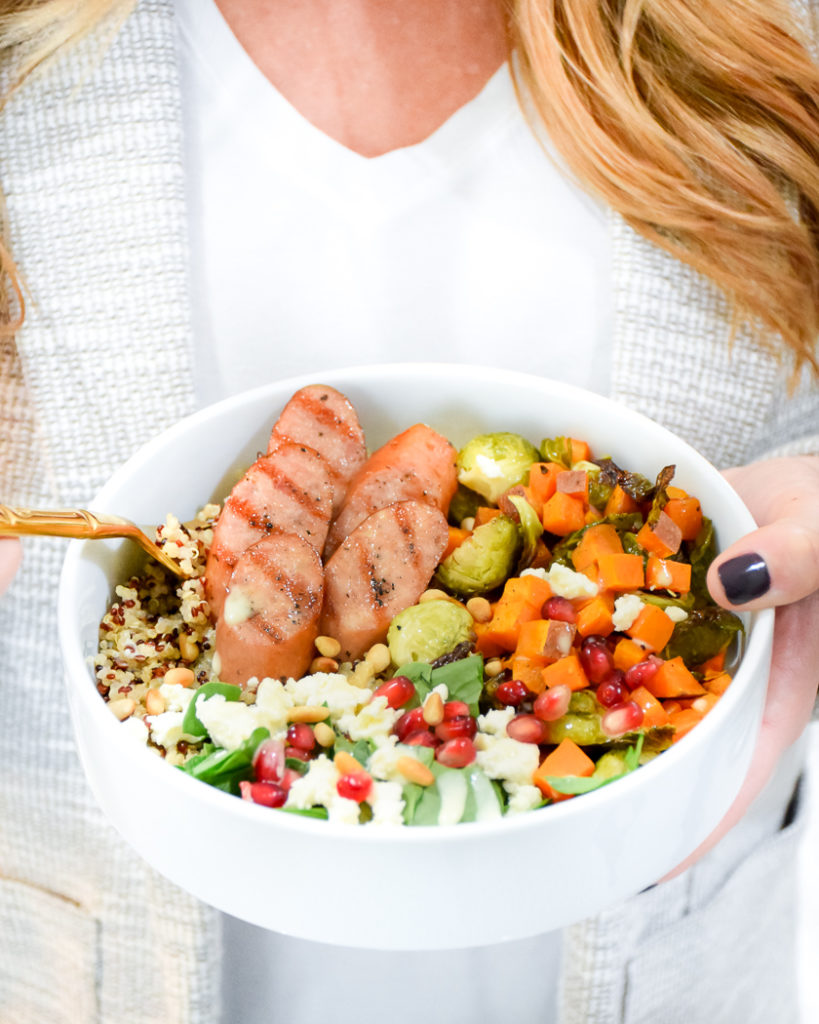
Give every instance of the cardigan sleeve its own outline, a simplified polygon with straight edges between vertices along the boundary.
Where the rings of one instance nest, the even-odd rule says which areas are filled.
[[[784,381],[777,397],[772,403],[768,417],[749,448],[749,455],[752,460],[777,456],[808,454],[819,455],[819,377],[806,367],[795,388],[790,391]]]

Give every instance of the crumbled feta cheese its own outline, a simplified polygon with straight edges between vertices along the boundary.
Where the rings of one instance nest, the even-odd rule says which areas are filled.
[[[149,733],[148,723],[141,719],[135,716],[131,716],[123,721],[120,725],[120,729],[129,739],[144,745],[148,743]]]
[[[163,712],[154,716],[146,716],[145,720],[149,723],[151,733],[151,737],[155,743],[167,749],[172,748],[183,736],[183,728],[184,712],[171,710]]]
[[[580,598],[594,597],[598,592],[598,585],[587,577],[559,563],[553,563],[548,571],[541,569],[527,569],[520,575],[535,574],[548,582],[555,596],[563,597],[570,600]]]
[[[258,714],[258,724],[267,727],[273,737],[287,730],[288,722],[288,711],[296,702],[280,680],[266,678],[258,686],[256,693],[256,706]]]
[[[356,686],[340,673],[315,673],[298,680],[289,679],[285,685],[287,691],[298,705],[327,705],[331,720],[346,714],[353,714],[370,699],[371,690]]]
[[[405,781],[401,772],[396,767],[398,760],[403,756],[407,756],[409,748],[397,749],[397,737],[392,735],[370,755],[366,768],[374,778],[394,782],[400,782]]]
[[[338,718],[337,728],[348,736],[354,742],[363,739],[371,739],[379,746],[388,741],[394,725],[403,712],[390,708],[385,696],[377,696],[366,703],[356,714],[348,713]]]
[[[642,610],[644,603],[638,595],[632,594],[627,594],[616,598],[614,605],[614,611],[612,617],[612,623],[615,630],[622,632],[630,628]]]
[[[401,783],[394,781],[375,781],[373,785],[373,793],[369,801],[372,811],[372,824],[389,825],[403,825],[403,817],[404,803]]]
[[[214,694],[197,702],[196,715],[216,745],[230,751],[237,749],[252,733],[260,724],[256,708],[247,705],[240,701],[228,701],[222,694]]]
[[[538,787],[530,784],[521,785],[516,783],[506,782],[504,787],[509,797],[507,808],[508,813],[519,813],[531,810],[539,805],[543,799],[542,794]]]
[[[502,709],[494,709],[489,711],[485,714],[478,717],[477,722],[479,733],[484,734],[506,736],[506,729],[508,724],[516,714],[514,708],[508,706]]]
[[[328,820],[331,822],[344,824],[357,825],[360,821],[360,806],[356,801],[341,797],[337,797],[328,808]]]
[[[478,733],[474,741],[477,751],[476,762],[489,778],[512,782],[521,785],[530,785],[535,771],[539,763],[539,749],[535,743],[523,743],[504,735],[490,735]]]
[[[186,711],[188,706],[196,691],[192,688],[183,686],[179,684],[162,683],[159,687],[159,693],[164,699],[167,710],[178,711]]]
[[[677,606],[670,606],[664,609],[666,614],[675,624],[688,618],[688,614],[684,609]]]
[[[309,762],[307,772],[293,782],[289,790],[285,806],[301,809],[306,809],[318,805],[329,807],[336,800],[340,799],[336,788],[340,775],[334,763],[325,754],[320,754],[317,758]]]

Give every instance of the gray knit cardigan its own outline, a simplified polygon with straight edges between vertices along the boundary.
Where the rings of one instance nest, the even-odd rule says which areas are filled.
[[[88,41],[26,87],[4,113],[0,127],[0,176],[6,194],[13,246],[29,295],[26,325],[0,352],[0,501],[53,507],[84,504],[114,469],[146,439],[193,408],[191,311],[188,291],[179,89],[172,0],[142,0],[104,56]],[[54,600],[64,543],[39,540],[26,546],[24,568],[0,605],[0,1024],[210,1024],[219,1016],[219,928],[216,914],[155,874],[109,829],[88,790],[72,744],[56,637]],[[703,865],[567,932],[560,1024],[792,1021],[789,923],[794,830],[777,831],[772,811]],[[713,287],[642,240],[612,216],[613,300],[613,396],[678,431],[720,467],[770,453],[819,451],[819,393],[806,387],[788,401],[783,371],[768,353],[744,336],[728,347],[728,311]],[[759,915],[766,915],[768,943],[759,948]],[[708,928],[716,935],[708,951],[699,940]]]

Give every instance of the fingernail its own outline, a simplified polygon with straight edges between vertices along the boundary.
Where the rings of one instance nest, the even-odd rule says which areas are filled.
[[[718,567],[718,573],[728,600],[735,605],[743,604],[760,597],[769,590],[771,581],[767,565],[762,557],[754,552],[731,558]]]

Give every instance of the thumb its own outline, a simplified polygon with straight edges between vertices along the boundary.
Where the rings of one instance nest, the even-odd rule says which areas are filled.
[[[744,500],[760,527],[733,544],[715,560],[709,570],[707,580],[709,591],[718,603],[730,609],[739,606],[749,610],[793,603],[819,590],[819,459],[811,456],[770,460],[726,472],[726,476]]]
[[[5,537],[0,537],[0,595],[6,590],[20,565],[22,554],[22,546],[17,538]]]

